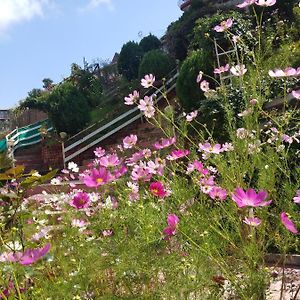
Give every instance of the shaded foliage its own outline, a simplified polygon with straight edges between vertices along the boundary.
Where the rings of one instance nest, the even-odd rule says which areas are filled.
[[[160,40],[155,36],[151,34],[149,34],[149,35],[141,39],[140,43],[139,44],[140,47],[143,52],[146,53],[152,50],[159,49],[161,48],[162,44]]]
[[[118,62],[118,68],[119,72],[129,80],[136,79],[138,76],[138,70],[139,66],[142,56],[142,52],[140,47],[136,42],[130,41],[123,45],[123,46],[121,50]]]
[[[159,80],[163,78],[174,69],[176,65],[175,60],[168,56],[167,54],[160,50],[152,50],[145,54],[141,62],[139,69],[139,78],[145,77],[144,76],[144,75],[152,73]]]
[[[203,92],[200,90],[199,86],[196,81],[198,74],[200,70],[207,74],[212,74],[212,66],[211,55],[206,52],[202,49],[198,49],[200,50],[193,51],[187,59],[183,63],[180,70],[176,85],[176,92],[180,102],[183,108],[189,111],[190,110],[199,107],[200,103],[200,100],[204,98]]]

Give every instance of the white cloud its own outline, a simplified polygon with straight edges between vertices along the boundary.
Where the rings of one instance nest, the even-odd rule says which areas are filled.
[[[106,5],[110,10],[114,10],[114,6],[112,2],[112,0],[90,0],[88,4],[84,7],[78,10],[82,12],[92,10],[97,8],[101,6],[102,5]]]
[[[35,17],[39,17],[43,16],[43,9],[46,4],[48,4],[48,0],[0,0],[0,33],[4,33],[10,27],[15,24],[24,21],[29,20]]]

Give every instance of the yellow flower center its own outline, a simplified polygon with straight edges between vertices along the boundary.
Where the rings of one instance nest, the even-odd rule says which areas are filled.
[[[103,179],[101,178],[97,178],[96,181],[98,183],[102,183],[103,181]]]

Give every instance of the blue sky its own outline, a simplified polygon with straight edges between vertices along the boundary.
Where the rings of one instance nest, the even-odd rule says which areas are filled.
[[[89,62],[98,59],[111,59],[115,52],[119,52],[123,44],[130,40],[140,41],[139,33],[145,36],[151,33],[160,37],[164,34],[168,25],[177,19],[182,13],[178,7],[176,0],[154,0],[150,1],[132,0],[0,0],[0,109],[6,109],[14,107],[20,100],[26,98],[27,92],[34,88],[42,88],[42,79],[50,78],[55,82],[59,82],[70,73],[70,67],[73,62],[82,65],[83,57]]]

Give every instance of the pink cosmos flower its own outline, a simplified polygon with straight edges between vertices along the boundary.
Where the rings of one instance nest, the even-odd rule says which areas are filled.
[[[265,206],[272,204],[272,200],[267,201],[263,201],[268,197],[267,191],[262,190],[257,193],[256,193],[254,189],[250,188],[246,191],[245,191],[241,188],[237,188],[233,194],[232,192],[232,199],[235,201],[239,208],[242,208],[248,206],[252,207]]]
[[[212,199],[217,200],[224,201],[227,197],[227,192],[226,190],[221,188],[222,187],[215,186],[209,191],[209,195]]]
[[[73,197],[69,203],[72,206],[78,209],[83,209],[89,207],[91,203],[90,195],[84,192],[79,192],[74,196]]]
[[[230,66],[229,65],[229,64],[224,65],[226,66],[222,66],[219,68],[215,68],[214,73],[215,74],[221,74],[225,72],[229,71]]]
[[[124,98],[126,106],[127,105],[132,105],[139,100],[139,92],[135,90],[132,94],[129,94],[129,96]]]
[[[92,169],[91,174],[89,175],[84,175],[83,180],[85,184],[89,187],[98,187],[98,186],[106,184],[111,178],[111,174],[103,167],[98,168],[100,169]]]
[[[138,108],[142,111],[147,118],[152,118],[154,116],[155,112],[154,104],[152,98],[152,97],[145,96],[143,100],[142,98],[139,102]]]
[[[120,164],[120,161],[117,155],[115,154],[109,154],[105,156],[104,156],[99,159],[99,164],[104,167],[112,167],[116,166]]]
[[[258,102],[258,100],[256,99],[252,99],[248,102],[253,106],[255,106]]]
[[[141,78],[141,84],[144,88],[148,88],[152,86],[153,86],[153,84],[155,81],[155,76],[154,76],[151,74],[147,75],[146,74],[142,80]]]
[[[287,214],[285,213],[287,212],[282,212],[280,215],[281,220],[283,224],[286,228],[286,229],[295,234],[298,234],[298,231],[294,223],[289,219]]]
[[[287,143],[292,144],[293,142],[293,137],[290,136],[286,134],[282,134],[281,138],[282,140],[283,141]]]
[[[126,136],[123,140],[123,145],[125,149],[129,149],[133,147],[137,142],[137,136],[132,134],[130,136]]]
[[[300,75],[300,67],[297,68],[297,69],[290,67],[285,68],[287,69],[281,70],[282,69],[269,70],[268,74],[272,77],[282,77],[295,76]]]
[[[190,122],[197,117],[198,113],[198,111],[196,110],[192,112],[190,112],[190,113],[186,115],[186,119],[189,123]]]
[[[272,6],[275,4],[276,4],[276,0],[257,0],[255,3],[256,5],[261,6],[267,7]]]
[[[209,89],[209,82],[208,82],[205,80],[203,80],[200,84],[200,89],[204,92],[205,92],[209,91],[210,87]]]
[[[166,161],[159,158],[156,158],[155,161],[150,160],[150,161],[147,162],[147,166],[149,173],[153,174],[157,174],[161,176],[163,176],[164,172],[164,168],[166,164],[165,162]]]
[[[215,176],[210,176],[208,177],[201,178],[200,177],[199,182],[201,186],[201,191],[206,194],[209,194],[212,190],[213,189],[215,184],[214,177]]]
[[[168,147],[172,145],[176,142],[176,137],[172,137],[172,138],[161,139],[160,142],[157,142],[153,145],[155,149],[160,150],[158,149],[162,149]]]
[[[241,2],[243,3],[237,5],[237,7],[242,8],[248,7],[249,6],[255,3],[257,1],[255,0],[244,0],[244,2]]]
[[[95,156],[99,158],[105,155],[105,150],[100,147],[96,148],[94,152]]]
[[[71,225],[72,227],[85,228],[88,224],[89,223],[82,219],[73,219],[71,223]]]
[[[168,240],[172,235],[173,237],[176,233],[176,229],[179,222],[179,218],[174,214],[169,214],[167,218],[168,227],[167,225],[167,227],[163,229],[163,234],[164,232],[165,238],[163,239]]]
[[[244,64],[240,65],[232,66],[230,69],[231,73],[235,76],[243,76],[247,71],[247,70]]]
[[[151,157],[151,153],[152,154],[150,149],[144,149],[140,151],[135,153],[129,158],[126,160],[126,164],[129,166],[131,166],[135,164],[135,163],[139,161],[143,158],[147,158]]]
[[[300,190],[298,190],[295,197],[293,199],[296,204],[300,204]]]
[[[218,32],[223,32],[230,28],[230,26],[231,28],[233,24],[233,20],[229,18],[230,19],[228,19],[225,21],[223,21],[218,25],[214,27],[214,30]]]
[[[197,77],[196,82],[199,83],[201,82],[203,76],[203,72],[201,71],[199,71],[199,73]]]
[[[206,175],[209,173],[209,170],[204,168],[204,167],[203,163],[196,160],[192,163],[189,163],[188,167],[187,168],[187,174],[189,174],[195,170],[196,170],[201,174],[205,176]]]
[[[234,145],[233,147],[232,143],[229,143],[227,142],[222,145],[222,150],[225,152],[233,151],[234,149]]]
[[[169,154],[166,158],[171,161],[176,160],[183,157],[184,157],[190,154],[189,150],[180,149],[178,150],[173,150],[170,155]]]
[[[245,224],[256,227],[257,225],[258,227],[261,223],[261,220],[259,218],[255,217],[245,217],[245,219],[243,221]]]
[[[205,152],[207,153],[211,153],[218,154],[222,152],[223,152],[222,146],[220,144],[216,144],[213,146],[209,143],[207,142],[203,144],[199,143],[199,151]]]
[[[300,100],[300,90],[296,90],[298,91],[295,90],[293,91],[292,92],[292,96],[297,99]]]
[[[113,231],[109,229],[107,230],[103,230],[102,233],[103,237],[108,237],[113,235]]]
[[[147,164],[144,162],[140,162],[140,164],[138,165],[134,165],[131,175],[131,179],[134,181],[142,180],[145,181],[150,181],[152,174],[150,173],[148,167],[147,169]]]
[[[42,248],[28,249],[24,252],[5,252],[0,255],[0,261],[3,262],[17,262],[21,264],[22,265],[28,265],[32,264],[44,256],[48,253],[51,247],[50,242],[43,247]]]
[[[166,190],[165,189],[163,184],[159,181],[155,182],[152,182],[150,185],[150,192],[154,195],[160,198],[164,198],[167,194]]]
[[[116,171],[115,169],[112,176],[113,177],[111,178],[115,180],[121,177],[126,174],[128,170],[126,166],[124,165],[120,166],[122,167],[116,169]]]

